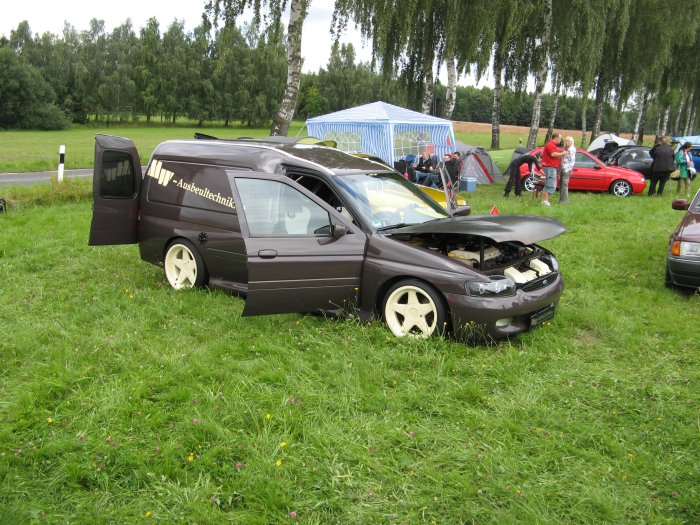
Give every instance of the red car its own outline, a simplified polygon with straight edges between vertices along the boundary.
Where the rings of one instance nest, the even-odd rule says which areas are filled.
[[[625,168],[606,165],[583,149],[577,149],[574,167],[569,182],[569,190],[609,192],[615,195],[623,197],[643,192],[646,186],[645,178],[641,173]],[[534,191],[539,177],[528,174],[527,169],[527,164],[523,164],[520,171],[523,183],[523,188],[528,191]],[[532,155],[541,155],[543,148],[538,148],[528,153]],[[539,176],[542,173],[536,170]]]
[[[688,210],[670,237],[666,268],[665,283],[668,287],[700,288],[700,189],[690,203],[685,199],[675,199],[672,203],[673,210]]]

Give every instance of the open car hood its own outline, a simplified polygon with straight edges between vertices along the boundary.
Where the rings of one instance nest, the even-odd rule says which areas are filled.
[[[522,215],[483,215],[481,216],[455,217],[430,221],[425,223],[408,226],[388,231],[387,235],[438,234],[462,234],[486,237],[496,242],[518,241],[524,244],[531,244],[554,238],[564,233],[566,229],[562,223],[555,219],[544,216]]]

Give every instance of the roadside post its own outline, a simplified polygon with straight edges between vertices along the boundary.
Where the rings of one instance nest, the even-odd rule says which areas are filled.
[[[57,179],[60,184],[63,180],[64,171],[65,151],[65,145],[60,145],[59,150],[59,159]]]

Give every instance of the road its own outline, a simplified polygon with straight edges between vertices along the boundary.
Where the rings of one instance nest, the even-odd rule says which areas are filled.
[[[23,185],[45,182],[49,182],[52,176],[55,177],[57,172],[55,171],[34,172],[16,173],[0,173],[0,185],[20,184]],[[91,177],[93,172],[92,168],[88,168],[86,169],[72,169],[64,171],[64,178],[78,178]]]

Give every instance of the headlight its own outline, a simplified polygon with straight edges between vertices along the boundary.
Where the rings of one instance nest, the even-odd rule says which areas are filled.
[[[700,243],[695,242],[691,242],[681,241],[680,244],[680,256],[685,256],[700,257]]]
[[[485,282],[481,281],[470,281],[466,282],[465,287],[468,294],[472,296],[486,297],[510,296],[515,294],[516,290],[515,283],[509,278],[502,276],[493,276],[490,281]]]

